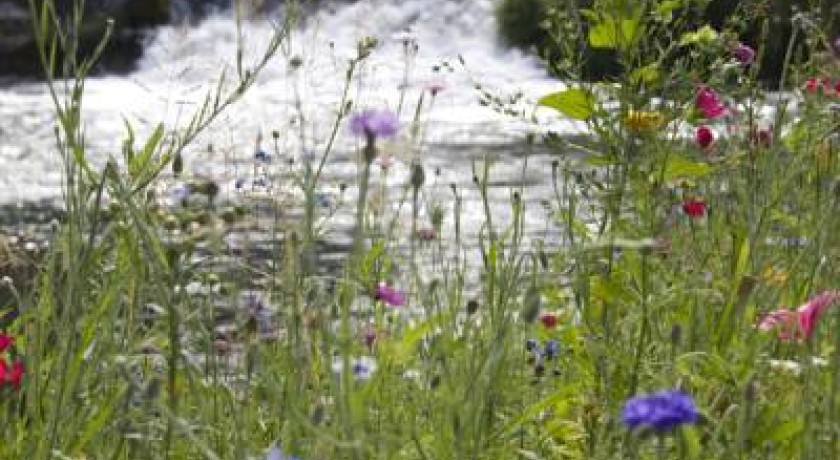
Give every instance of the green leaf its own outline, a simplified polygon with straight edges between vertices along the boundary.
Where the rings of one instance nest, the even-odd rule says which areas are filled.
[[[636,69],[632,72],[631,77],[633,81],[647,83],[645,84],[650,84],[658,81],[660,77],[659,67],[657,63],[653,63]]]
[[[719,33],[708,25],[706,25],[696,31],[683,34],[680,39],[680,45],[701,44],[708,44],[717,40]]]
[[[134,157],[132,162],[129,165],[129,170],[132,176],[136,178],[146,171],[151,159],[164,135],[164,129],[163,124],[158,124],[156,128],[138,155]]]
[[[673,18],[673,13],[679,9],[684,7],[684,0],[667,0],[662,2],[655,7],[654,14],[654,18],[660,21],[665,22],[670,22]]]
[[[624,19],[618,20],[610,18],[604,18],[589,30],[589,44],[594,48],[613,49],[630,45],[635,41],[638,27],[638,21],[634,19]]]
[[[770,441],[779,442],[788,440],[794,437],[804,429],[804,421],[801,417],[796,419],[790,420],[776,424],[774,428],[768,432],[766,439]]]
[[[591,166],[602,167],[614,165],[618,163],[618,159],[611,155],[592,155],[584,158],[583,160],[586,164]]]
[[[573,88],[568,90],[552,93],[544,96],[538,101],[538,105],[555,109],[568,117],[579,120],[584,120],[590,117],[595,111],[595,98],[593,94],[581,88]]]
[[[713,169],[709,164],[702,162],[698,162],[682,156],[674,155],[669,158],[666,165],[663,178],[665,182],[671,182],[677,179],[692,178],[702,177],[708,175]]]
[[[681,441],[686,449],[688,459],[695,459],[700,458],[700,454],[702,449],[698,433],[694,427],[688,426],[683,426],[680,430]]]

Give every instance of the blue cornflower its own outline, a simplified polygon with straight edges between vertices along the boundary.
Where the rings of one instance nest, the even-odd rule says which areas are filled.
[[[175,203],[182,204],[186,202],[189,198],[193,191],[191,185],[186,183],[180,182],[171,187],[169,191],[171,201]]]
[[[350,126],[352,133],[358,136],[363,136],[367,139],[371,139],[393,137],[397,132],[399,128],[399,120],[395,114],[386,110],[365,110],[353,115],[350,120]]]
[[[254,157],[257,162],[265,163],[269,163],[271,158],[269,154],[265,151],[261,149],[257,149],[255,152]]]
[[[526,342],[525,347],[526,351],[531,352],[537,350],[537,349],[539,345],[538,341],[535,339],[528,339]]]
[[[330,197],[328,194],[324,193],[317,193],[315,196],[315,200],[319,206],[326,208],[327,208],[331,206],[331,202]]]
[[[350,370],[355,381],[366,381],[371,379],[377,368],[376,362],[374,358],[366,356],[361,357],[350,360]],[[332,369],[335,375],[339,376],[342,374],[344,367],[343,357],[337,356],[333,358]]]
[[[622,420],[630,429],[649,428],[660,433],[672,430],[681,424],[696,423],[699,419],[700,415],[691,396],[681,390],[666,390],[654,394],[635,397],[628,400],[625,404],[622,411]]]
[[[284,454],[277,446],[273,446],[269,451],[265,459],[266,460],[301,460],[297,457],[293,456]]]
[[[556,340],[548,340],[544,347],[544,353],[547,359],[552,359],[559,355],[559,342]]]

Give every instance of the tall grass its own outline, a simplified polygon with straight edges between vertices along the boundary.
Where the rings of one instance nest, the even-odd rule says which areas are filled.
[[[326,274],[317,270],[321,222],[330,215],[318,203],[323,171],[353,112],[346,89],[324,151],[292,172],[304,217],[273,227],[278,243],[266,266],[245,266],[245,277],[214,270],[208,261],[230,261],[223,250],[199,252],[215,231],[189,232],[197,213],[214,223],[222,219],[212,183],[192,191],[209,195],[209,203],[182,202],[164,210],[153,191],[173,167],[181,175],[181,157],[196,136],[248,90],[294,29],[294,15],[276,31],[261,58],[251,64],[238,52],[233,80],[222,77],[187,124],[176,129],[160,126],[142,143],[128,126],[123,156],[99,171],[88,162],[83,106],[86,75],[95,60],[54,62],[58,47],[71,51],[82,8],[67,23],[57,16],[50,2],[30,2],[57,121],[56,148],[65,168],[64,203],[67,213],[40,268],[35,290],[16,299],[20,315],[6,332],[15,338],[14,351],[27,367],[20,389],[2,384],[0,459],[266,458],[272,446],[298,458],[464,459],[735,458],[821,459],[838,457],[838,331],[834,311],[824,312],[812,336],[793,323],[786,338],[756,327],[768,312],[838,287],[836,111],[831,101],[839,91],[805,79],[832,74],[837,63],[814,58],[801,67],[788,66],[780,93],[768,94],[756,84],[757,67],[732,57],[736,37],[682,22],[671,11],[679,2],[602,1],[587,15],[575,38],[615,51],[625,70],[615,82],[572,83],[539,103],[587,126],[583,140],[548,135],[545,142],[556,147],[550,224],[564,231],[560,245],[531,245],[524,228],[525,189],[511,189],[509,204],[490,201],[492,162],[476,163],[473,184],[485,210],[473,258],[462,239],[462,189],[453,185],[451,208],[419,199],[429,186],[418,154],[402,199],[412,213],[409,235],[368,204],[375,144],[364,138],[358,149],[359,180],[353,243],[343,268]],[[672,430],[629,430],[621,414],[629,397],[675,387],[691,395],[702,417]],[[413,153],[422,146],[423,102],[402,129]],[[366,38],[348,65],[343,83],[348,89],[358,77],[356,70],[377,47]],[[808,11],[793,22],[817,44],[831,42]],[[726,116],[705,112],[697,97],[702,88],[714,88]],[[418,221],[428,215],[436,232],[432,243],[418,240]],[[233,309],[232,333],[221,335],[217,318]],[[692,139],[701,124],[714,128],[714,143]],[[499,206],[509,206],[513,217],[506,223],[495,214]],[[405,303],[391,297],[381,289],[405,290]],[[573,60],[560,64],[571,72],[584,64]],[[566,159],[570,151],[584,151],[583,160]],[[210,290],[196,293],[195,281]]]

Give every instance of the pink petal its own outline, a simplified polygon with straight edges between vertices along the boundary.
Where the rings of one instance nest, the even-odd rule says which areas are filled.
[[[813,297],[797,309],[797,313],[800,327],[804,333],[806,338],[810,338],[815,330],[816,324],[819,319],[827,309],[835,303],[840,297],[840,292],[836,291],[826,291]]]

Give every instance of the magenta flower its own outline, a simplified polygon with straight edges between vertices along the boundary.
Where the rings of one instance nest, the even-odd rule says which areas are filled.
[[[701,86],[697,94],[695,102],[697,108],[706,119],[715,119],[723,116],[727,114],[728,110],[718,94],[712,89],[705,86]]]
[[[387,305],[394,307],[404,306],[406,299],[405,293],[391,286],[389,286],[385,283],[380,283],[375,290],[374,295],[374,299],[383,302]]]
[[[0,353],[4,352],[8,349],[11,348],[14,343],[14,338],[11,336],[4,333],[0,333]]]
[[[817,323],[826,310],[840,300],[840,291],[825,291],[813,297],[794,311],[783,308],[772,312],[764,316],[759,323],[758,328],[764,331],[769,331],[778,328],[778,336],[780,340],[803,339],[807,340],[811,338],[816,328]]]
[[[739,43],[733,52],[734,57],[742,64],[746,66],[751,64],[754,62],[756,54],[755,50],[751,47],[743,43]]]
[[[353,134],[370,139],[393,137],[397,132],[399,128],[399,120],[395,114],[386,110],[364,110],[353,115],[350,120],[350,127]]]

